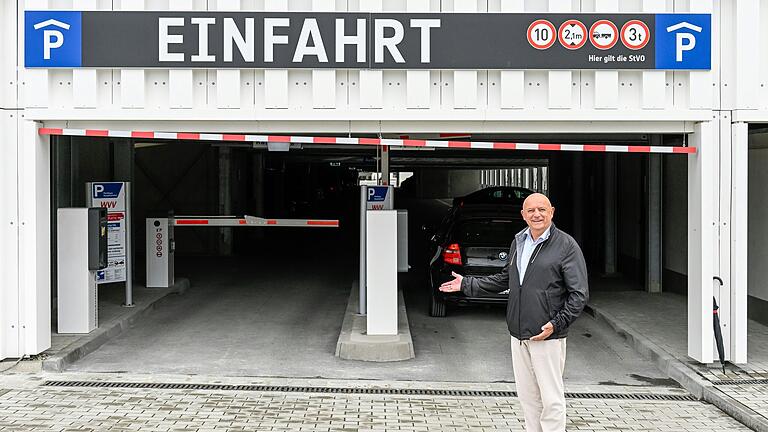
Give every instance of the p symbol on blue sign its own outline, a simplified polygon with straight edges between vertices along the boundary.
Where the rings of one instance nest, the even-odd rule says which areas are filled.
[[[694,49],[696,45],[696,37],[693,33],[683,32],[678,32],[676,35],[676,62],[683,62],[683,53],[686,51],[690,51]],[[702,32],[702,27],[685,22],[680,23],[669,27],[666,30],[671,33],[684,28],[700,33]]]
[[[96,184],[98,185],[94,185],[94,195],[97,197],[103,193],[105,188],[104,189],[104,185],[102,185]]]
[[[376,193],[376,189],[371,187],[372,188],[368,188],[368,199],[369,201],[374,197]]]

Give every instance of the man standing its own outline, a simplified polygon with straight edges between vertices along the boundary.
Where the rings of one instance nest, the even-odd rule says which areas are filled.
[[[510,261],[499,274],[483,277],[466,277],[453,273],[454,279],[441,285],[440,290],[444,292],[462,291],[469,296],[476,296],[482,291],[497,293],[509,289],[506,318],[510,334],[514,376],[528,432],[549,431],[563,432],[566,425],[566,409],[563,380],[566,352],[566,338],[569,326],[581,313],[588,299],[588,285],[586,265],[580,247],[571,236],[557,229],[552,222],[554,210],[548,198],[541,194],[532,194],[525,200],[521,214],[529,227],[516,235],[510,249]]]

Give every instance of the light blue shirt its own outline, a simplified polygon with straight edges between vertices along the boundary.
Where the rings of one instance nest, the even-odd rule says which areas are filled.
[[[537,246],[549,238],[550,234],[551,224],[542,235],[534,241],[531,235],[530,228],[526,229],[525,234],[525,240],[518,263],[519,277],[520,284],[522,285],[526,271],[532,255]]]

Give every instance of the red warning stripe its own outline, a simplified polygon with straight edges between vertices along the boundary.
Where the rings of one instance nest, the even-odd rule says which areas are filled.
[[[552,151],[560,151],[563,147],[559,144],[539,144],[539,150]]]
[[[493,145],[493,149],[504,150],[515,150],[517,146],[516,147],[516,143],[502,142],[494,142]]]
[[[628,151],[631,153],[651,153],[651,147],[649,146],[628,146]]]
[[[224,134],[223,136],[223,140],[226,141],[245,141],[245,135],[233,134]]]
[[[209,221],[205,219],[178,219],[174,221],[176,225],[208,225]]]
[[[588,152],[605,152],[606,150],[606,146],[604,145],[588,144],[583,146],[583,151]]]
[[[271,142],[279,142],[290,143],[292,137],[290,136],[276,136],[270,135],[267,139]]]
[[[150,139],[154,138],[154,132],[144,131],[132,131],[131,133],[131,137],[136,138],[146,138]]]
[[[407,140],[403,140],[403,146],[412,147],[425,147],[427,144],[425,140],[419,140],[405,139]]]
[[[307,220],[306,224],[308,225],[315,226],[338,226],[339,224],[338,220]]]

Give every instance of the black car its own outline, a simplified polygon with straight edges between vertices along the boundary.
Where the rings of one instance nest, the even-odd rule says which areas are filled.
[[[507,186],[494,186],[481,189],[464,196],[454,198],[452,206],[441,224],[446,227],[450,225],[452,220],[462,217],[463,213],[472,214],[484,214],[488,216],[498,215],[504,217],[517,217],[520,213],[524,202],[527,197],[535,192],[527,188]]]
[[[453,203],[453,208],[461,208],[465,206],[492,208],[495,206],[516,206],[520,207],[528,196],[534,193],[534,191],[526,188],[509,186],[492,186],[471,193],[465,196],[454,198]]]
[[[430,290],[429,315],[435,317],[444,317],[446,313],[446,303],[450,302],[462,305],[477,303],[505,303],[507,299],[507,292],[497,294],[491,293],[478,297],[469,297],[461,293],[441,293],[438,287],[443,283],[452,279],[452,270],[461,275],[482,276],[498,273],[509,260],[509,249],[515,234],[527,226],[518,212],[489,212],[481,210],[475,211],[466,208],[461,211],[449,214],[431,239],[432,253],[429,263],[429,280]]]

